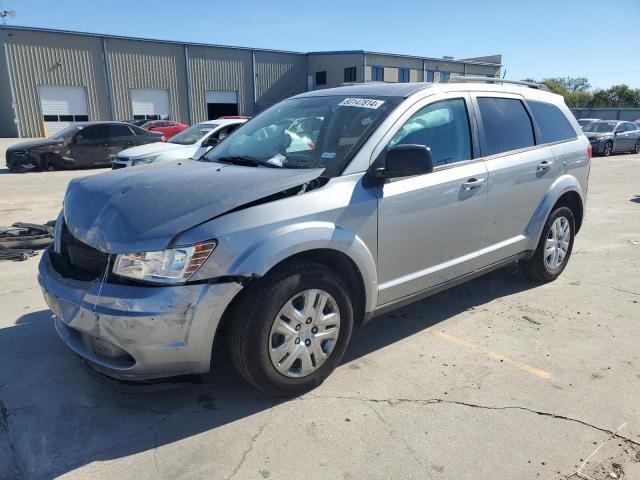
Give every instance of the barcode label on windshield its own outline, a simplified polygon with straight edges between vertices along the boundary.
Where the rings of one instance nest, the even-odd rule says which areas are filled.
[[[377,109],[386,102],[382,100],[359,98],[347,98],[338,104],[340,106],[345,106],[365,108],[373,109]]]

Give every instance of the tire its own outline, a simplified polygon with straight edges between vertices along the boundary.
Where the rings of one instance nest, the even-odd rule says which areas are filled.
[[[247,381],[266,394],[283,397],[299,395],[320,385],[338,365],[348,345],[353,327],[353,309],[348,291],[341,279],[334,271],[320,264],[307,261],[295,261],[275,270],[253,285],[249,286],[231,313],[230,324],[230,347],[232,359],[237,370]],[[281,311],[288,305],[305,299],[300,294],[312,290],[327,295],[326,305],[319,314],[307,313],[294,318],[290,313],[285,317]],[[338,327],[324,325],[303,317],[314,315],[330,318],[336,310],[338,314]],[[293,350],[292,354],[284,353],[285,357],[297,358],[289,368],[283,367],[287,362],[280,359],[279,370],[273,357],[280,358],[281,353],[274,353],[280,345],[286,352]],[[296,330],[287,329],[286,337],[278,333],[277,319]],[[303,359],[314,368],[310,373],[302,373]],[[312,353],[317,345],[321,345],[321,354],[330,351],[324,358]],[[338,336],[333,340],[316,340],[324,337],[327,333]],[[282,344],[278,345],[278,338],[282,336]]]
[[[54,171],[58,169],[58,167],[57,160],[55,156],[51,154],[47,154],[41,161],[41,165],[40,170],[43,171]]]
[[[640,154],[640,140],[638,140],[635,145],[633,152],[633,153],[637,154]]]
[[[562,272],[566,266],[571,255],[575,234],[575,221],[573,213],[569,208],[562,206],[551,212],[544,227],[540,240],[536,249],[531,258],[524,260],[519,260],[518,265],[525,276],[532,280],[540,282],[550,282],[556,279]],[[557,241],[557,236],[552,228],[562,223],[562,218],[567,222],[569,229],[569,239],[564,250],[561,246],[561,242]],[[547,241],[551,241],[552,237],[557,249],[564,253],[559,263],[554,267],[553,256],[550,257],[545,251],[547,248]]]
[[[608,141],[603,148],[603,150],[602,154],[604,157],[608,157],[612,155],[613,153],[613,145],[611,141]]]

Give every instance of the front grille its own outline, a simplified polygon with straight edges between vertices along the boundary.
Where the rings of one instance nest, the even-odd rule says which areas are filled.
[[[53,263],[55,269],[63,276],[85,281],[94,279],[104,275],[108,267],[110,255],[96,249],[77,240],[63,223],[61,230],[60,254],[52,253]]]

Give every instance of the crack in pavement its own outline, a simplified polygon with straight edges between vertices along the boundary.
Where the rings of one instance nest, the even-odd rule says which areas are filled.
[[[595,286],[603,287],[604,288],[608,288],[619,292],[631,294],[633,295],[640,296],[640,293],[633,291],[624,289],[607,284],[604,284],[596,282],[585,280],[582,278],[576,278],[570,277],[565,275],[564,278],[575,281],[583,282]]]
[[[582,420],[549,412],[535,410],[530,408],[519,406],[489,406],[459,401],[442,399],[438,398],[424,399],[393,398],[389,399],[379,399],[363,397],[335,396],[326,396],[308,395],[299,399],[302,400],[306,398],[319,399],[329,399],[348,400],[364,402],[383,403],[393,406],[405,403],[424,405],[429,405],[448,404],[488,410],[518,410],[527,412],[542,416],[578,423],[582,425],[610,435],[614,438],[617,438],[628,442],[636,446],[640,446],[640,442],[634,440],[619,434],[615,431],[594,425]]]
[[[6,433],[6,434],[10,449],[12,453],[13,462],[12,462],[15,466],[16,471],[14,472],[17,476],[18,479],[24,478],[23,471],[19,457],[13,440],[11,434],[9,427],[9,412],[2,401],[0,399],[0,426]]]
[[[269,421],[267,420],[260,426],[258,430],[251,438],[248,446],[243,453],[239,463],[236,466],[231,473],[228,478],[230,480],[236,476],[241,468],[245,462],[248,455],[252,450],[256,441],[260,436],[263,432]]]

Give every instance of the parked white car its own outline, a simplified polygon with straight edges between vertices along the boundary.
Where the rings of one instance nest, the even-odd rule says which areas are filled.
[[[127,149],[119,153],[112,165],[112,169],[116,169],[145,164],[156,163],[188,158],[197,159],[222,140],[234,130],[247,121],[247,118],[235,118],[229,119],[221,118],[216,120],[199,123],[189,127],[172,137],[166,142],[157,142]]]

